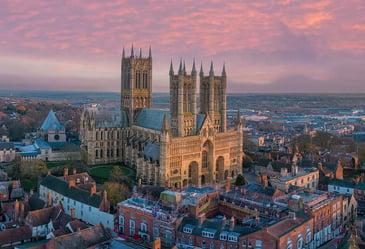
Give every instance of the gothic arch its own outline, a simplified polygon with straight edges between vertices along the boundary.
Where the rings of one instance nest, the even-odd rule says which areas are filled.
[[[223,156],[219,156],[216,161],[216,166],[217,180],[220,181],[224,180],[223,175],[224,177],[224,158]]]
[[[195,161],[194,161],[189,164],[188,173],[189,184],[190,183],[196,185],[200,184],[199,183],[198,180],[199,170],[199,166],[197,162]]]

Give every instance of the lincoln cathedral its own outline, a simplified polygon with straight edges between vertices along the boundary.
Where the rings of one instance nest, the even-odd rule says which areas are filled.
[[[80,139],[89,164],[103,164],[117,162],[122,162],[136,170],[137,177],[145,184],[157,185],[166,187],[181,188],[189,185],[200,186],[224,181],[228,177],[234,178],[241,173],[242,147],[242,125],[239,112],[233,129],[227,129],[226,112],[226,97],[227,77],[224,65],[220,76],[215,75],[212,61],[208,75],[200,65],[199,76],[194,61],[190,72],[186,70],[185,62],[180,61],[177,73],[171,63],[169,72],[170,86],[170,111],[162,110],[152,108],[152,56],[150,48],[147,56],[134,54],[133,45],[129,57],[123,49],[121,64],[121,98],[120,109],[116,110],[101,108],[85,108],[81,118]],[[199,98],[197,98],[197,89],[199,85]]]

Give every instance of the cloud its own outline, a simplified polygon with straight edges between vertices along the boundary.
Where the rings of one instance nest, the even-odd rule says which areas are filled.
[[[215,60],[221,65],[226,60],[229,79],[235,82],[249,81],[255,83],[273,82],[279,77],[284,78],[290,74],[304,75],[310,78],[314,74],[316,79],[326,80],[334,73],[331,69],[337,60],[346,60],[352,63],[353,55],[364,56],[365,42],[364,22],[365,2],[354,0],[345,1],[319,0],[244,1],[240,0],[163,1],[150,0],[132,1],[112,0],[105,2],[97,0],[54,1],[32,0],[3,0],[0,12],[1,17],[0,24],[0,53],[6,57],[0,57],[0,64],[4,65],[15,75],[23,73],[18,68],[24,68],[24,62],[31,58],[39,58],[41,65],[52,65],[58,61],[61,66],[55,66],[58,70],[38,70],[38,66],[29,63],[28,67],[34,77],[59,77],[60,72],[70,77],[81,78],[103,78],[105,73],[118,82],[121,45],[129,47],[133,42],[136,48],[141,47],[145,53],[150,44],[153,50],[156,85],[162,88],[168,84],[167,72],[170,58],[182,57],[206,61]],[[0,70],[0,79],[8,70]],[[347,52],[340,57],[335,57],[343,51]],[[11,62],[5,58],[18,58]],[[66,66],[77,64],[81,66]]]

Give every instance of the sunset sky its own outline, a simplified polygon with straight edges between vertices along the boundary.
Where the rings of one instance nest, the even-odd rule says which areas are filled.
[[[198,63],[203,62],[205,72],[209,72],[209,63],[213,60],[216,74],[220,74],[225,61],[228,78],[228,92],[365,92],[365,0],[359,0],[185,0],[107,0],[2,0],[0,10],[0,89],[26,89],[89,91],[120,91],[120,58],[123,45],[129,55],[132,42],[138,55],[140,47],[145,55],[151,44],[153,57],[153,77],[154,91],[168,91],[168,72],[171,58],[176,70],[180,57],[184,58],[190,71],[193,59]]]

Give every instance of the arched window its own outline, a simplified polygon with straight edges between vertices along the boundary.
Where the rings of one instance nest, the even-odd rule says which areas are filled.
[[[202,168],[207,168],[208,166],[208,153],[205,151],[203,151],[202,154]]]

